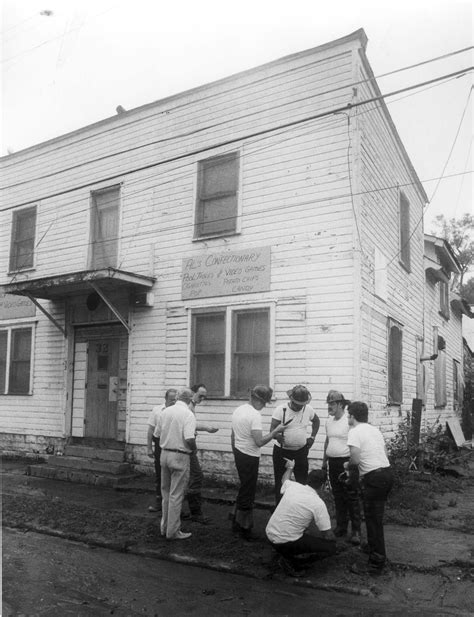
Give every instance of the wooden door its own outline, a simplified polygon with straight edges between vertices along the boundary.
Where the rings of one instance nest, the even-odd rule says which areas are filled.
[[[87,362],[87,373],[85,411],[85,436],[108,439],[116,439],[117,435],[119,375],[119,339],[105,338],[103,339],[92,339],[88,341]]]

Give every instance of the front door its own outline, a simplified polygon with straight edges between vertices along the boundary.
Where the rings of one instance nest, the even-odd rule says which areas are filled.
[[[108,439],[117,439],[119,384],[119,339],[113,338],[105,338],[103,339],[90,339],[87,344],[87,372],[85,410],[85,436]]]

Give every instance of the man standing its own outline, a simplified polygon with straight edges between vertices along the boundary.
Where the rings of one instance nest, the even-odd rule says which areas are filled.
[[[148,420],[147,443],[147,453],[149,457],[154,459],[156,494],[156,501],[155,506],[149,506],[148,510],[151,512],[161,512],[162,501],[161,492],[161,470],[160,459],[161,451],[159,438],[155,434],[158,419],[165,408],[173,405],[176,401],[176,389],[168,389],[165,394],[165,404],[153,407]]]
[[[204,516],[202,510],[202,497],[203,475],[196,448],[191,455],[190,462],[190,474],[189,483],[186,496],[189,508],[191,520],[205,525],[209,523],[209,518]],[[195,407],[207,398],[207,388],[203,383],[193,385],[191,388],[193,395],[189,407],[195,416]],[[196,427],[197,432],[202,431],[210,433],[215,433],[218,429],[203,423],[197,422]]]
[[[393,484],[393,475],[387,455],[384,439],[380,430],[368,423],[368,406],[363,402],[356,401],[349,404],[348,409],[348,417],[350,428],[348,435],[348,443],[350,450],[350,461],[345,464],[346,469],[351,473],[351,466],[358,466],[367,535],[369,554],[368,569],[369,573],[377,574],[382,571],[386,560],[383,523],[384,506]]]
[[[330,390],[327,396],[328,412],[328,418],[326,422],[326,440],[324,445],[323,470],[328,469],[329,477],[335,505],[336,521],[336,527],[334,533],[336,537],[342,537],[347,535],[349,518],[351,522],[351,535],[350,540],[353,545],[360,545],[360,512],[358,488],[358,472],[351,474],[350,482],[343,481],[339,478],[344,474],[344,464],[349,461],[350,450],[347,441],[349,429],[348,418],[344,408],[351,402],[344,398],[341,392],[334,390]]]
[[[182,540],[190,537],[192,533],[183,533],[180,528],[181,523],[180,514],[185,491],[189,478],[190,458],[191,454],[196,448],[195,438],[196,424],[195,416],[190,410],[188,406],[192,399],[193,393],[189,388],[180,388],[177,393],[177,403],[165,409],[159,417],[156,432],[160,440],[161,452],[161,480],[162,504],[161,535],[170,540]]]
[[[282,498],[271,517],[266,528],[266,534],[273,547],[281,556],[280,562],[286,573],[293,576],[297,575],[295,569],[296,563],[295,558],[299,555],[307,555],[306,563],[336,554],[336,542],[332,532],[330,519],[326,506],[316,491],[324,484],[325,476],[323,470],[312,470],[308,475],[307,485],[291,481],[290,478],[295,464],[295,460],[287,460],[281,488]],[[314,521],[321,534],[319,537],[306,533],[307,528]]]
[[[295,462],[294,469],[294,476],[296,481],[302,484],[306,484],[308,469],[308,453],[313,444],[319,429],[320,421],[315,411],[309,404],[312,395],[304,385],[297,385],[287,392],[289,403],[276,408],[272,416],[271,431],[281,423],[285,424],[291,421],[284,433],[279,435],[273,449],[273,461],[275,484],[275,501],[277,505],[281,498],[281,490],[282,479],[285,469],[285,458]],[[307,437],[307,428],[311,424],[311,436]]]
[[[284,430],[284,426],[280,424],[273,429],[267,434],[263,436],[261,411],[271,400],[273,391],[270,387],[263,385],[257,385],[250,391],[250,402],[240,406],[232,414],[232,422],[231,443],[240,483],[232,524],[233,531],[238,532],[247,540],[252,540],[253,516],[253,508],[257,485],[261,448],[268,443]]]

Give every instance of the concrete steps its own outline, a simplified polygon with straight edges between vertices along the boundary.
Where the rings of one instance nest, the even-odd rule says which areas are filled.
[[[113,447],[95,447],[89,444],[74,443],[65,447],[64,455],[51,455],[47,458],[46,463],[29,465],[27,473],[32,476],[84,484],[112,487],[116,487],[128,483],[136,477],[131,464],[124,462],[124,450],[123,443]]]

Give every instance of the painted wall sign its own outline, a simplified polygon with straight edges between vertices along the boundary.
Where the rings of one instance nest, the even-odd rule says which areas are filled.
[[[27,297],[10,294],[6,294],[0,293],[0,320],[9,319],[29,317],[35,316],[36,312],[36,307]]]
[[[183,259],[182,268],[182,300],[188,299],[251,293],[266,291],[270,290],[271,256],[271,247],[263,247],[241,251],[217,253],[210,253],[202,256]]]

